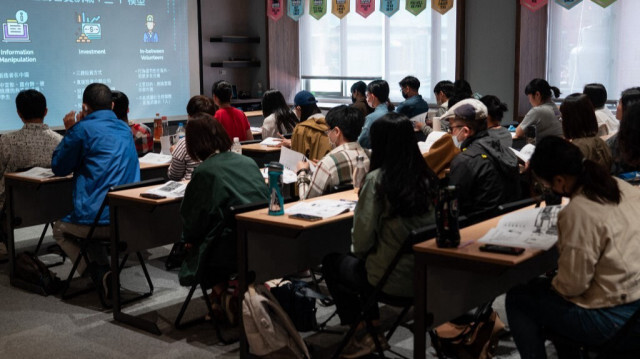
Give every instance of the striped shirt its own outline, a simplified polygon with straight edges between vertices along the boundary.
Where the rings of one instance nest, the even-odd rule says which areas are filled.
[[[178,142],[172,154],[172,159],[168,171],[168,176],[170,180],[178,181],[185,180],[190,180],[193,172],[195,169],[201,162],[193,160],[187,153],[186,144],[186,138],[181,138]]]
[[[330,191],[330,187],[352,183],[352,174],[357,162],[357,156],[364,156],[365,171],[369,171],[369,158],[361,146],[356,142],[348,142],[335,148],[319,161],[316,169],[312,177],[310,187],[308,192],[305,198],[310,198],[320,196]]]

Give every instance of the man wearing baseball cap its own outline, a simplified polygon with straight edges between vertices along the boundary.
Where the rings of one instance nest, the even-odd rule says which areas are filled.
[[[325,117],[321,112],[317,105],[317,101],[315,97],[311,92],[303,90],[297,93],[294,99],[294,111],[300,122],[294,129],[291,138],[291,149],[298,152],[302,153],[311,160],[318,160],[324,157],[327,153],[331,151],[331,147],[327,133],[329,127],[325,121]]]
[[[450,120],[449,132],[451,133],[454,143],[463,151],[451,161],[450,178],[450,185],[457,185],[460,213],[465,214],[494,208],[501,204],[518,200],[520,195],[520,187],[518,173],[518,160],[514,153],[501,145],[500,141],[488,135],[487,128],[487,107],[477,99],[465,99],[454,111],[454,116]]]

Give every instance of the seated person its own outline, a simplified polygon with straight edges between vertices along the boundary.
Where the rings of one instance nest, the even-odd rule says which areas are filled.
[[[452,82],[448,80],[444,80],[438,82],[434,87],[434,91],[436,102],[439,107],[435,117],[440,117],[447,111],[449,107],[448,103],[449,99],[453,96],[454,92],[454,87]]]
[[[366,93],[367,85],[362,81],[358,81],[352,85],[350,90],[351,94],[352,103],[350,106],[354,107],[362,112],[364,117],[373,112],[373,108],[368,105],[366,101]]]
[[[122,91],[112,91],[113,101],[114,105],[113,110],[117,117],[122,120],[130,126],[138,156],[142,156],[147,153],[153,151],[154,143],[151,130],[145,125],[141,123],[137,123],[128,120],[129,104],[128,98]]]
[[[389,101],[389,86],[387,82],[383,80],[374,80],[367,85],[367,104],[375,110],[375,111],[366,116],[364,125],[357,142],[365,149],[371,149],[369,132],[373,123],[387,113],[394,110]]]
[[[621,161],[628,169],[640,170],[640,102],[634,102],[625,111],[623,119],[621,122],[620,130],[617,134]]]
[[[168,178],[175,181],[190,180],[193,172],[200,162],[193,159],[188,155],[186,144],[186,136],[177,142],[172,148],[172,158],[168,170]],[[202,95],[192,96],[187,105],[186,110],[189,118],[197,113],[207,113],[213,117],[215,113],[215,105],[211,99]]]
[[[316,171],[310,176],[309,162],[298,162],[298,188],[301,189],[301,183],[306,184],[306,190],[298,192],[301,199],[316,197],[328,193],[332,186],[352,184],[352,175],[356,166],[358,156],[364,156],[365,169],[368,173],[369,163],[369,158],[357,142],[357,138],[364,123],[364,117],[360,111],[353,107],[339,106],[331,109],[327,114],[326,121],[329,127],[328,137],[333,149],[317,163]]]
[[[640,221],[640,191],[621,180],[611,177],[604,168],[585,158],[577,147],[560,138],[551,136],[538,143],[530,162],[530,168],[543,185],[559,195],[570,198],[570,202],[557,215],[558,240],[556,246],[559,254],[556,276],[552,279],[540,278],[510,290],[506,297],[506,310],[510,328],[517,348],[523,358],[546,358],[545,347],[545,334],[560,335],[582,345],[600,345],[613,336],[640,306],[640,263],[637,259],[640,255]],[[617,344],[616,349],[626,349],[628,344],[636,345],[634,353],[638,353],[638,338],[639,332],[637,324],[629,334],[627,339]],[[577,358],[569,353],[559,353],[558,357]]]
[[[593,161],[609,169],[611,168],[612,160],[610,151],[606,143],[601,138],[597,136],[598,130],[598,125],[594,109],[587,95],[575,93],[566,97],[560,107],[564,137],[569,140],[580,149],[586,159]]]
[[[264,119],[262,127],[262,139],[291,133],[298,122],[296,117],[287,104],[281,92],[277,90],[271,89],[266,91],[262,100],[262,111]]]
[[[215,114],[215,118],[222,124],[232,141],[236,137],[238,137],[240,141],[253,140],[253,136],[251,131],[249,122],[244,112],[231,106],[232,86],[229,82],[222,80],[215,82],[212,89],[214,102],[218,108]]]
[[[609,138],[606,141],[610,149],[613,160],[611,171],[611,175],[618,175],[624,173],[640,170],[640,165],[634,165],[626,161],[622,156],[621,146],[620,146],[619,141],[620,131]],[[622,122],[625,117],[624,114],[631,105],[640,101],[640,87],[633,87],[635,88],[630,88],[623,91],[616,110],[616,117],[620,122],[622,128]],[[632,116],[630,119],[635,120]]]
[[[449,184],[457,186],[460,214],[466,214],[494,208],[501,204],[519,199],[518,160],[514,153],[509,149],[502,146],[498,140],[488,135],[487,130],[487,107],[478,100],[468,99],[466,103],[454,109],[455,115],[451,121],[450,130],[454,141],[462,151],[451,163]]]
[[[328,137],[326,132],[329,128],[325,120],[325,116],[321,112],[317,105],[317,101],[312,93],[303,90],[297,93],[294,99],[294,113],[298,117],[299,121],[294,130],[290,140],[285,139],[281,142],[283,146],[289,147],[293,150],[303,154],[310,160],[318,160],[324,157],[331,149]]]
[[[28,169],[32,167],[38,167],[51,168],[51,156],[56,147],[62,139],[61,135],[49,129],[44,120],[47,113],[47,105],[45,95],[35,90],[22,90],[15,98],[17,113],[23,124],[22,128],[17,131],[3,134],[0,138],[0,215],[1,222],[0,227],[4,228],[5,224],[4,216],[5,194],[4,173]],[[0,232],[1,240],[5,240],[5,229]],[[0,248],[0,252],[6,252],[6,248]],[[0,243],[0,247],[4,247],[5,243]]]
[[[583,93],[588,96],[595,110],[598,126],[598,136],[613,135],[619,130],[619,121],[616,117],[606,106],[607,96],[608,96],[606,88],[602,84],[596,83],[592,83],[584,86]]]
[[[551,96],[559,97],[560,91],[556,86],[550,86],[545,79],[535,78],[525,87],[525,92],[532,107],[527,113],[521,123],[517,126],[516,131],[515,138],[521,138],[525,137],[525,131],[532,126],[535,128],[535,140],[537,142],[548,136],[555,136],[562,137],[563,135],[559,109],[553,101]]]
[[[73,173],[73,209],[71,213],[53,225],[53,235],[56,241],[68,256],[75,261],[80,252],[79,243],[69,235],[82,238],[86,237],[95,219],[103,201],[110,187],[137,182],[140,178],[139,162],[129,126],[117,118],[113,110],[112,93],[108,86],[96,82],[87,86],[83,94],[82,112],[71,111],[63,118],[66,134],[53,153],[51,164],[55,176],[65,176]],[[110,272],[105,248],[95,241],[90,241],[87,249],[89,258],[92,262],[89,271],[93,281],[107,297],[109,283],[107,276]],[[98,226],[94,233],[94,238],[110,238],[109,213],[108,207],[102,212]],[[87,265],[82,259],[78,267],[78,272],[82,275]]]
[[[451,134],[445,133],[438,140],[434,142],[429,151],[423,154],[424,159],[431,170],[436,174],[439,179],[444,179],[448,173],[452,161],[461,151],[453,142]]]
[[[513,141],[511,133],[504,127],[501,124],[504,113],[508,110],[506,103],[502,102],[498,97],[491,95],[486,95],[479,99],[487,108],[488,113],[487,120],[487,127],[489,135],[499,140],[503,147],[511,147]]]
[[[186,126],[187,150],[190,157],[202,162],[195,170],[185,192],[180,211],[183,228],[182,239],[185,243],[187,254],[179,273],[180,284],[187,286],[195,284],[196,276],[204,270],[208,282],[219,285],[214,288],[214,297],[222,292],[230,274],[237,272],[236,235],[235,224],[228,211],[230,206],[258,202],[268,202],[268,189],[257,165],[252,159],[229,151],[232,143],[223,126],[208,114],[198,113],[190,118]]]
[[[411,120],[415,116],[428,112],[429,108],[428,104],[419,93],[420,81],[415,77],[411,76],[407,76],[399,82],[402,95],[405,101],[401,103],[395,108],[395,112],[402,114]]]
[[[329,290],[333,298],[342,325],[350,325],[354,323],[362,305],[362,298],[371,292],[411,231],[434,223],[435,217],[431,197],[436,182],[435,175],[428,168],[417,147],[412,124],[405,116],[395,113],[389,113],[372,124],[371,131],[372,158],[370,170],[360,191],[354,214],[352,234],[352,254],[329,254],[323,260],[323,273]],[[412,254],[406,254],[400,261],[383,288],[385,294],[404,298],[413,296],[414,259]],[[373,337],[358,330],[342,355],[353,357],[357,354],[365,355],[375,350]],[[378,309],[376,305],[366,314],[375,326],[380,326]],[[385,336],[379,335],[382,345],[386,344]],[[364,323],[359,323],[359,329],[364,329]]]

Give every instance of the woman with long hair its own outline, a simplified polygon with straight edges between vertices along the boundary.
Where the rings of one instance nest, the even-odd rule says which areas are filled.
[[[585,158],[593,161],[603,166],[607,169],[611,168],[612,160],[611,153],[606,143],[598,135],[598,124],[593,106],[587,95],[579,93],[575,93],[566,97],[560,107],[562,118],[562,127],[565,138],[569,140],[581,150]]]
[[[292,132],[297,123],[297,118],[293,112],[290,109],[280,91],[273,89],[269,89],[264,93],[262,101],[262,110],[264,119],[262,127],[262,138],[275,137],[279,134],[284,135]]]
[[[513,138],[524,138],[528,128],[535,128],[535,138],[537,142],[548,136],[556,136],[563,137],[562,126],[560,120],[560,113],[558,108],[552,100],[553,96],[557,98],[560,94],[560,90],[554,86],[550,86],[545,79],[535,78],[525,87],[525,93],[528,97],[530,103],[533,107],[529,111],[516,129],[516,136]]]
[[[559,212],[557,217],[558,239],[556,246],[559,254],[557,273],[553,279],[539,278],[528,284],[517,287],[509,291],[506,298],[506,310],[512,334],[518,350],[523,358],[546,358],[545,347],[545,334],[552,337],[562,336],[582,345],[601,345],[613,336],[640,306],[640,240],[640,191],[624,181],[611,177],[607,169],[584,157],[580,149],[563,139],[551,136],[538,143],[530,161],[530,167],[534,174],[543,185],[559,195],[570,198],[570,202]],[[615,349],[628,349],[632,342],[622,340]],[[637,324],[628,335],[629,339],[640,335]],[[562,347],[558,346],[559,358],[572,353],[561,353]],[[638,349],[638,342],[633,343]]]
[[[358,139],[358,143],[365,149],[371,149],[370,136],[370,129],[373,123],[387,113],[395,109],[389,100],[389,95],[390,91],[388,83],[384,80],[374,80],[367,85],[366,97],[366,101],[369,106],[375,110],[365,117],[365,124]]]
[[[372,124],[371,131],[372,154],[369,171],[360,190],[358,202],[355,209],[352,233],[352,254],[330,254],[323,259],[323,270],[327,284],[335,302],[342,324],[353,324],[360,309],[360,296],[366,296],[378,282],[389,264],[411,231],[434,223],[434,209],[432,205],[436,180],[420,153],[416,143],[412,124],[403,114],[388,113]],[[413,255],[407,254],[400,261],[383,288],[384,293],[391,296],[411,297],[413,292],[413,276],[414,264]],[[355,351],[364,356],[374,350],[374,340],[370,335],[359,332],[342,354],[351,354]],[[377,327],[379,314],[376,306],[366,314]],[[359,322],[360,328],[364,330],[364,324]],[[379,336],[385,346],[384,336]]]

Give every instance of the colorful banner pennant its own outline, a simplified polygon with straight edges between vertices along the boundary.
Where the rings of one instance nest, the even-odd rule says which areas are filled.
[[[521,0],[521,5],[525,7],[534,12],[547,5],[548,1],[549,0]]]
[[[326,13],[326,4],[327,0],[309,0],[309,14],[313,17],[318,20],[323,17]]]
[[[556,3],[561,6],[567,9],[568,10],[572,9],[575,6],[582,2],[582,0],[555,0]]]
[[[283,13],[283,8],[282,3],[286,0],[267,0],[267,16],[273,20],[273,21],[277,21],[282,17]]]
[[[616,1],[617,0],[591,0],[595,3],[599,5],[604,8],[608,7],[610,5]]]
[[[332,0],[332,14],[341,19],[349,13],[350,9],[350,0]]]
[[[432,0],[432,9],[438,12],[443,15],[447,12],[452,9],[454,1],[455,0]]]
[[[426,0],[407,0],[406,3],[406,10],[416,16],[424,10],[425,10],[426,6]]]
[[[355,0],[356,2],[356,12],[365,18],[366,18],[371,14],[372,14],[375,9],[375,0]]]
[[[289,0],[287,9],[288,9],[287,13],[289,17],[293,19],[294,21],[298,21],[301,16],[303,15],[304,9],[304,4],[302,0]]]
[[[387,17],[391,17],[394,14],[399,10],[399,0],[380,0],[380,11],[386,15]]]

